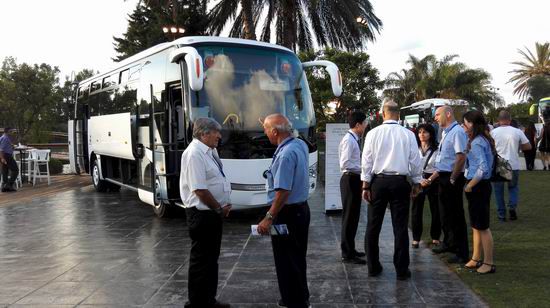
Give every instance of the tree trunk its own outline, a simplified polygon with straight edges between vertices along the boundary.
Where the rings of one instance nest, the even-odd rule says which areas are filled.
[[[254,24],[252,16],[252,0],[240,0],[242,9],[243,20],[245,39],[257,40],[256,39],[256,37]]]

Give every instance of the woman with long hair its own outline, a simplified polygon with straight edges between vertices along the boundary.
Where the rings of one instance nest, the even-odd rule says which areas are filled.
[[[493,241],[492,234],[489,228],[490,213],[489,209],[492,189],[490,182],[494,157],[496,151],[494,141],[488,132],[487,123],[483,115],[480,111],[475,110],[464,113],[463,120],[463,127],[469,138],[467,149],[467,156],[465,177],[467,181],[465,188],[466,197],[468,201],[468,206],[471,226],[473,231],[473,253],[470,261],[465,264],[466,269],[476,270],[480,274],[488,274],[496,272],[496,268],[493,257]]]
[[[441,227],[438,197],[438,174],[435,168],[435,163],[438,152],[435,128],[429,124],[421,124],[417,129],[417,140],[422,161],[423,171],[421,184],[422,190],[413,201],[411,212],[411,224],[413,237],[412,248],[418,248],[423,229],[423,209],[426,196],[428,197],[431,215],[431,220],[430,233],[433,245],[440,245]]]
[[[544,126],[543,126],[540,138],[539,146],[538,147],[541,154],[541,158],[543,166],[543,170],[550,170],[550,121],[545,121]]]
[[[537,148],[536,150],[536,138],[537,132],[535,126],[533,122],[529,122],[525,130],[525,134],[531,145],[531,150],[525,150],[523,151],[527,170],[531,171],[534,170],[534,167]]]

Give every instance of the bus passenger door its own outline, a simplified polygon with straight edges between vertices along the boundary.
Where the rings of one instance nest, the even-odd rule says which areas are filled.
[[[88,141],[88,124],[89,110],[88,105],[78,104],[76,110],[75,119],[70,121],[70,126],[69,131],[71,132],[70,137],[70,145],[72,148],[72,156],[71,158],[74,163],[74,170],[77,175],[83,172],[89,173],[89,164]],[[72,162],[71,163],[71,168],[73,168]]]

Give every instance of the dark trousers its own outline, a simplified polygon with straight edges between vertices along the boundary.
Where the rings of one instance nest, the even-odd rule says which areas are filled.
[[[309,207],[306,200],[306,202],[289,205],[285,205],[274,220],[272,224],[286,224],[288,229],[289,235],[279,235],[271,237],[278,283],[282,301],[290,308],[297,308],[308,307],[309,297],[309,291],[307,283],[307,266],[306,261],[308,238],[308,232],[310,221],[310,212]]]
[[[222,217],[213,211],[208,210],[204,211],[199,210],[193,207],[186,209],[187,222],[189,230],[189,234],[192,241],[189,264],[188,285],[188,291],[189,305],[185,307],[208,307],[216,302],[216,295],[218,283],[218,259],[220,252],[222,233]]]
[[[532,171],[530,170],[534,170],[534,167],[536,155],[536,149],[534,150],[524,151],[524,155],[526,163],[526,169]]]
[[[357,231],[360,215],[360,211],[362,199],[362,183],[359,175],[351,174],[343,174],[340,180],[340,187],[343,209],[342,218],[341,243],[342,257],[346,258],[350,258],[354,257],[356,253],[355,244],[355,238]]]
[[[409,264],[409,254],[408,221],[411,187],[404,177],[399,176],[389,177],[375,177],[371,184],[371,202],[368,208],[368,219],[365,240],[365,247],[367,258],[368,269],[372,272],[378,271],[381,267],[379,260],[379,237],[386,209],[389,203],[391,214],[393,231],[394,235],[394,249],[393,262],[398,275],[402,275],[407,272]]]
[[[16,162],[13,157],[13,155],[7,154],[4,153],[4,157],[6,160],[7,164],[4,164],[0,163],[0,169],[3,183],[3,187],[1,188],[8,187],[13,187],[14,183],[18,176],[19,172],[19,170]]]
[[[467,228],[464,211],[463,202],[463,191],[466,179],[461,173],[455,181],[454,185],[450,183],[451,172],[440,172],[439,181],[439,207],[442,226],[445,233],[444,243],[448,246],[451,251],[456,252],[457,256],[467,260],[469,256],[469,250],[467,234]]]
[[[432,240],[439,240],[441,235],[441,225],[439,209],[439,203],[438,182],[434,182],[429,186],[423,189],[413,201],[413,204],[411,210],[411,223],[413,240],[420,241],[421,239],[423,228],[423,211],[426,195],[428,198],[431,215],[430,233]]]

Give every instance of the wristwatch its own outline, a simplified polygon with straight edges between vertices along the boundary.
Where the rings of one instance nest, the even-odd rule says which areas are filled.
[[[269,220],[273,220],[274,218],[272,214],[268,211],[267,213],[266,211],[265,218]]]
[[[450,182],[453,186],[455,183],[455,179],[451,178],[450,177]]]
[[[223,211],[222,207],[218,207],[220,208],[217,208],[214,210],[216,213],[221,215],[222,213],[223,215]]]

